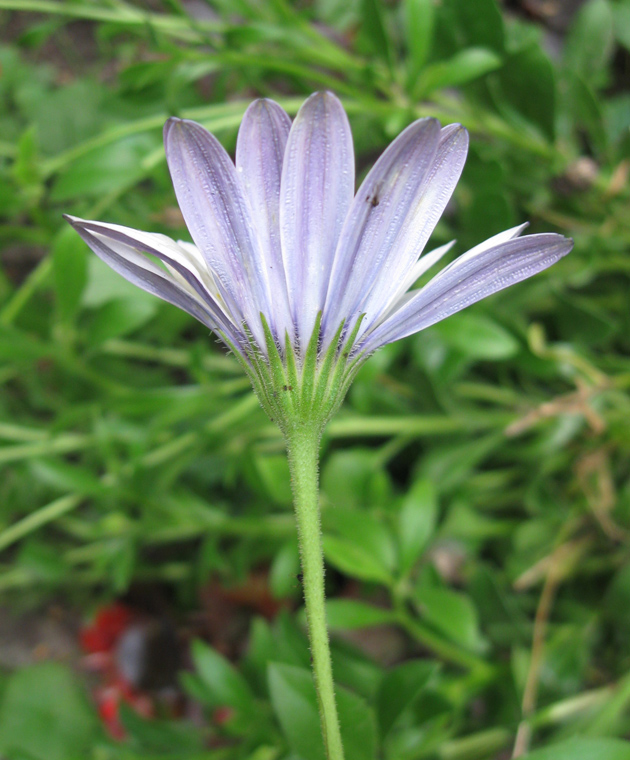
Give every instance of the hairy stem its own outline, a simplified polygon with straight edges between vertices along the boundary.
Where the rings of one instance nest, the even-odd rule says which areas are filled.
[[[306,424],[297,426],[286,435],[287,450],[289,458],[302,568],[305,604],[315,683],[327,760],[343,760],[344,756],[335,699],[330,651],[325,612],[324,569],[318,491],[318,467],[320,434],[318,426]]]

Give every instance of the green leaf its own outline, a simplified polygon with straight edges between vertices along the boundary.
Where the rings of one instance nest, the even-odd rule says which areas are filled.
[[[351,599],[331,599],[326,602],[326,615],[328,627],[332,630],[349,630],[391,623],[396,619],[393,611]]]
[[[324,534],[324,550],[326,559],[343,572],[364,580],[378,582],[387,584],[391,582],[392,572],[396,562],[396,555],[393,539],[387,527],[373,518],[370,514],[362,510],[355,510],[334,508],[326,510],[323,514]]]
[[[435,326],[435,330],[439,333],[445,342],[465,355],[484,360],[505,360],[517,354],[520,349],[519,343],[513,335],[500,325],[490,318],[480,314],[465,312],[461,312]]]
[[[611,129],[611,123],[608,114],[604,115],[602,108],[609,105],[610,101],[604,103],[598,99],[592,87],[579,75],[571,71],[564,71],[561,95],[562,108],[560,112],[560,125],[564,135],[572,136],[576,133],[586,131],[593,144],[601,151],[605,152],[609,136],[606,131]],[[620,131],[627,132],[628,123],[624,123]]]
[[[37,199],[43,190],[40,175],[40,162],[38,150],[38,134],[35,126],[31,126],[23,132],[17,143],[17,153],[12,169],[13,175],[31,201]]]
[[[538,45],[532,45],[513,54],[506,59],[503,66],[496,76],[499,89],[497,96],[497,107],[518,124],[523,119],[538,128],[544,136],[553,141],[555,134],[555,106],[556,94],[554,68],[549,58]]]
[[[197,639],[192,646],[192,653],[193,661],[198,678],[205,688],[206,695],[205,703],[212,707],[225,706],[231,707],[238,711],[242,717],[252,716],[255,711],[254,697],[246,680],[229,662],[214,649]]]
[[[83,306],[90,308],[101,306],[109,301],[120,298],[136,299],[157,304],[157,299],[152,295],[143,291],[113,270],[95,255],[88,255],[87,264],[88,281],[87,286],[83,292],[81,302]]]
[[[104,120],[111,120],[110,114],[105,114],[100,109],[107,94],[104,85],[96,80],[77,77],[75,81],[69,82],[63,86],[52,89],[34,88],[20,93],[20,100],[30,122],[36,125],[43,154],[53,156],[73,147],[102,130]]]
[[[360,22],[360,4],[359,0],[315,0],[313,7],[319,19],[325,24],[342,32],[352,26],[357,27]]]
[[[432,587],[424,583],[416,588],[414,596],[417,605],[424,619],[452,640],[461,644],[472,651],[481,652],[485,647],[485,642],[480,635],[477,612],[470,598],[463,594],[449,589]]]
[[[287,597],[293,597],[300,596],[302,591],[302,586],[298,579],[300,571],[300,561],[297,540],[293,539],[286,542],[277,553],[272,563],[269,578],[269,582],[271,590],[275,597],[281,599]]]
[[[454,442],[447,446],[434,448],[425,458],[420,469],[420,473],[434,482],[440,482],[440,490],[443,494],[451,492],[471,477],[471,472],[493,452],[505,445],[505,437],[502,431],[479,436],[475,439],[466,439],[464,443]],[[484,525],[488,523],[495,524],[496,521],[481,514],[479,510],[468,508],[468,512],[472,512],[479,518],[479,522]],[[477,519],[472,521],[477,524]]]
[[[10,326],[3,326],[0,335],[0,358],[4,360],[9,360],[15,364],[27,364],[40,359],[49,357],[52,350],[49,344],[41,343],[30,334],[25,331],[16,329]]]
[[[69,568],[62,553],[51,544],[44,543],[34,538],[30,538],[21,544],[17,558],[13,564],[25,570],[31,578],[36,579],[43,584],[53,585],[60,582],[63,577],[67,575]]]
[[[567,741],[537,750],[524,756],[521,760],[630,760],[630,743],[622,740],[604,738],[600,739],[592,739],[577,737]]]
[[[423,552],[434,532],[437,519],[438,507],[435,490],[431,482],[426,479],[419,479],[414,484],[403,501],[399,515],[398,522],[399,568],[403,575],[409,573],[412,568]]]
[[[386,61],[390,67],[392,64],[392,55],[390,45],[390,37],[386,30],[383,15],[383,7],[379,0],[361,0],[362,35],[373,53],[378,57]]]
[[[346,575],[366,581],[380,583],[387,585],[391,584],[391,576],[374,558],[367,549],[346,539],[331,535],[325,535],[323,541],[326,560]]]
[[[88,330],[88,342],[93,345],[99,345],[112,338],[127,335],[146,323],[154,316],[159,304],[157,300],[148,301],[142,298],[136,299],[121,298],[107,302],[95,313]]]
[[[509,647],[514,642],[529,643],[528,635],[529,631],[527,617],[519,605],[515,596],[509,593],[509,584],[494,567],[486,566],[480,563],[470,579],[469,590],[484,625],[484,629],[493,641],[503,647]]]
[[[322,476],[322,490],[335,509],[342,507],[365,507],[383,503],[387,497],[389,488],[387,476],[383,471],[382,466],[376,464],[373,451],[361,449],[336,452],[327,459]]]
[[[120,73],[119,78],[119,85],[123,91],[130,91],[136,93],[155,85],[161,85],[168,79],[177,63],[174,58],[169,57],[167,60],[147,61],[143,61],[126,66]],[[213,64],[209,60],[208,64]]]
[[[99,733],[99,728],[93,711],[88,705],[86,698],[68,669],[58,663],[48,662],[27,667],[17,671],[10,677],[0,704],[0,753],[7,757],[27,757],[31,760],[67,760],[74,757],[88,757]]]
[[[382,669],[365,655],[359,652],[353,644],[337,636],[332,643],[332,660],[335,683],[342,685],[367,700],[371,704],[380,684],[382,677]]]
[[[491,49],[500,54],[504,51],[504,33],[503,16],[496,0],[476,0],[472,2],[468,0],[443,0],[447,17],[447,22],[451,27],[451,33],[455,46],[460,49],[467,47],[482,47]]]
[[[407,67],[408,89],[412,92],[416,80],[426,62],[431,49],[435,10],[434,0],[406,0],[403,4],[403,17],[405,41],[408,53]]]
[[[490,236],[515,225],[518,220],[513,207],[513,194],[505,191],[509,182],[507,165],[502,161],[490,158],[473,143],[467,160],[463,180],[469,191],[468,201],[462,207],[461,223],[465,233],[460,239],[464,247],[471,247]]]
[[[374,714],[365,701],[351,691],[338,687],[336,691],[340,725],[346,760],[376,760],[377,754],[377,735],[376,722]]]
[[[76,199],[97,198],[103,195],[122,191],[140,181],[146,172],[142,162],[146,157],[160,147],[157,137],[145,133],[129,137],[112,144],[101,147],[78,158],[58,175],[51,192],[51,199],[57,203]]]
[[[459,86],[479,78],[499,68],[502,61],[499,55],[486,48],[469,48],[458,53],[446,61],[440,61],[425,68],[414,90],[414,97],[420,97],[441,88]]]
[[[351,542],[368,552],[383,569],[389,572],[396,566],[396,554],[393,538],[386,524],[374,518],[371,514],[364,510],[332,508],[324,511],[323,516],[324,529],[326,533],[334,534]]]
[[[464,212],[462,222],[466,229],[466,234],[476,242],[516,225],[516,220],[511,199],[506,193],[504,186],[496,190],[487,186],[480,186],[479,190],[475,190],[474,196]]]
[[[607,67],[614,49],[614,22],[612,9],[607,0],[589,0],[580,9],[574,19],[564,45],[564,64],[588,83],[595,86],[606,84]]]
[[[87,250],[85,244],[72,228],[65,226],[55,237],[52,247],[53,273],[57,306],[60,317],[63,321],[69,321],[74,317],[80,306],[82,294],[87,282]]]
[[[111,546],[110,553],[108,557],[110,571],[113,585],[116,591],[123,592],[127,590],[131,584],[135,568],[137,556],[137,548],[134,540],[131,535],[126,535],[112,541]]]
[[[268,669],[268,679],[272,705],[289,745],[294,753],[304,760],[324,760],[325,756],[318,711],[316,693],[311,674],[308,670],[280,663],[271,663]],[[362,699],[346,689],[338,687],[336,691],[340,725],[346,760],[376,760],[376,729],[373,713]]]
[[[259,694],[267,689],[267,664],[275,659],[276,647],[273,634],[267,621],[260,617],[255,617],[251,622],[248,639],[247,651],[242,662],[242,666]]]
[[[377,698],[377,711],[381,735],[384,739],[407,707],[408,708],[425,687],[437,670],[437,666],[429,661],[414,660],[404,663],[385,674]]]
[[[80,466],[77,462],[70,463],[57,459],[36,459],[30,465],[31,470],[34,478],[57,490],[65,492],[74,492],[94,496],[101,495],[107,488],[100,479],[96,477],[89,468]]]
[[[134,745],[138,746],[146,753],[155,753],[159,756],[168,753],[173,753],[178,757],[187,757],[202,750],[202,737],[198,727],[178,721],[169,721],[143,718],[132,708],[123,701],[120,705],[120,717],[123,725]]]
[[[612,10],[614,22],[613,28],[617,41],[628,50],[630,50],[630,0],[622,0],[612,5]]]
[[[292,496],[289,469],[286,456],[282,454],[274,455],[269,454],[265,455],[260,454],[254,456],[254,464],[263,486],[269,496],[275,503],[289,507],[292,503]]]
[[[286,612],[282,612],[275,621],[273,634],[274,642],[273,661],[307,668],[310,664],[311,658],[308,641],[303,628],[299,626],[296,620]]]
[[[310,673],[304,669],[280,663],[270,663],[268,670],[268,680],[272,706],[291,749],[304,760],[326,760],[317,707],[315,690]]]

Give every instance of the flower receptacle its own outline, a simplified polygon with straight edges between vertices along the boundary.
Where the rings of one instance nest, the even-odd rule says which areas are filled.
[[[353,347],[361,321],[360,316],[350,333],[345,330],[345,322],[341,323],[332,342],[325,351],[321,349],[321,312],[317,317],[311,337],[303,350],[285,333],[284,349],[271,331],[264,315],[260,315],[265,338],[264,352],[251,337],[246,359],[234,351],[250,379],[261,404],[272,421],[279,426],[285,438],[289,437],[298,429],[311,428],[319,437],[327,423],[340,406],[359,368],[368,357],[363,353],[353,353]],[[223,337],[228,345],[230,341]]]

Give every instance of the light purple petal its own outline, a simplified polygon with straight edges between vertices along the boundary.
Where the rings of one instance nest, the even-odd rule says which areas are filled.
[[[216,276],[221,293],[231,313],[245,321],[261,345],[263,337],[259,316],[261,311],[270,317],[272,304],[269,281],[253,226],[249,207],[244,198],[234,165],[227,153],[216,138],[199,125],[190,121],[170,118],[165,125],[164,136],[167,160],[178,202],[194,241]]]
[[[546,233],[512,239],[492,247],[479,246],[475,255],[471,255],[475,249],[461,256],[449,265],[368,336],[361,349],[370,352],[384,345],[419,331],[498,291],[527,278],[545,269],[570,252],[574,242],[557,234]]]
[[[345,111],[337,98],[330,93],[316,93],[305,102],[293,123],[286,148],[282,176],[280,202],[280,225],[283,255],[291,308],[302,344],[308,341],[318,312],[323,308],[329,280],[332,261],[343,223],[351,203],[354,190],[354,163],[352,135]]]
[[[375,324],[380,324],[391,314],[401,306],[403,301],[407,301],[412,294],[408,293],[409,289],[420,277],[441,260],[446,253],[454,246],[456,240],[454,240],[421,256],[421,257],[411,269],[408,274],[401,282],[399,287],[392,297],[390,303],[386,305],[385,310],[380,316],[379,321]]]
[[[326,304],[324,344],[328,341],[343,317],[354,320],[362,313],[366,315],[359,332],[364,332],[378,320],[415,264],[451,196],[461,174],[467,153],[468,137],[465,128],[455,124],[440,130],[438,121],[424,118],[409,126],[390,146],[376,163],[357,194],[340,238]]]
[[[439,261],[454,245],[455,241],[452,241],[422,256],[412,268],[406,278],[402,281],[399,289],[386,309],[379,318],[374,327],[378,326],[409,301],[416,295],[417,291],[408,292],[410,287],[425,273]],[[502,243],[519,236],[529,223],[525,223],[518,226],[499,233],[471,249],[459,258],[460,265],[467,259],[475,256],[487,249],[497,246]]]
[[[212,296],[193,272],[178,260],[176,251],[177,245],[165,236],[138,231],[118,225],[108,225],[80,219],[66,215],[66,219],[96,254],[115,271],[140,288],[184,310],[214,331],[222,330],[238,348],[243,341],[243,337],[224,312],[222,307]],[[152,254],[176,270],[184,282],[179,284],[165,271],[144,255]]]
[[[244,194],[249,202],[265,268],[273,296],[274,315],[266,314],[279,339],[283,342],[285,330],[294,333],[289,307],[288,296],[280,238],[279,217],[280,187],[284,153],[291,125],[291,119],[279,105],[268,99],[260,99],[252,103],[246,111],[239,130],[236,148],[236,168]]]
[[[380,157],[363,182],[355,198],[343,228],[335,256],[324,316],[326,325],[332,333],[336,331],[342,319],[354,313],[358,304],[376,278],[384,258],[393,246],[403,221],[435,157],[439,138],[440,124],[434,119],[424,119],[416,122],[403,131]]]
[[[453,262],[449,266],[453,266],[456,262],[460,266],[465,262],[490,249],[495,248],[507,242],[520,236],[523,231],[530,225],[526,222],[506,230],[494,235],[461,255]],[[443,271],[446,271],[446,267]]]

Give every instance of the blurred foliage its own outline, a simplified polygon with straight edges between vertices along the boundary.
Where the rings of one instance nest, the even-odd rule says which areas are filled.
[[[184,616],[209,578],[239,584],[253,569],[269,568],[269,586],[287,609],[271,623],[255,618],[242,659],[234,665],[204,643],[193,648],[194,669],[182,676],[183,686],[209,718],[204,722],[149,721],[123,710],[128,739],[119,745],[107,739],[68,669],[49,663],[17,671],[0,682],[0,753],[11,760],[143,758],[285,760],[323,760],[302,615],[289,480],[280,437],[261,411],[234,361],[189,317],[135,289],[101,264],[60,220],[63,212],[186,237],[164,162],[160,131],[168,114],[197,119],[232,149],[243,110],[255,95],[273,96],[293,115],[308,92],[329,87],[341,96],[351,118],[360,174],[408,123],[425,114],[465,124],[473,136],[469,159],[455,199],[433,236],[436,245],[457,237],[460,251],[514,224],[530,219],[533,231],[556,229],[575,238],[575,251],[551,270],[379,353],[361,370],[342,412],[326,431],[322,469],[323,515],[336,678],[348,760],[482,760],[533,749],[531,760],[627,760],[630,747],[618,738],[630,734],[630,555],[630,307],[630,213],[630,1],[587,0],[562,32],[490,0],[198,0],[158,0],[148,5],[120,0],[0,0],[0,20],[7,42],[0,49],[0,203],[2,258],[0,277],[0,595],[16,609],[61,596],[89,612],[99,601],[151,583],[172,589],[175,608]],[[361,652],[348,631],[389,626],[404,634],[405,648],[390,668]],[[210,719],[219,705],[232,711],[220,725]]]

